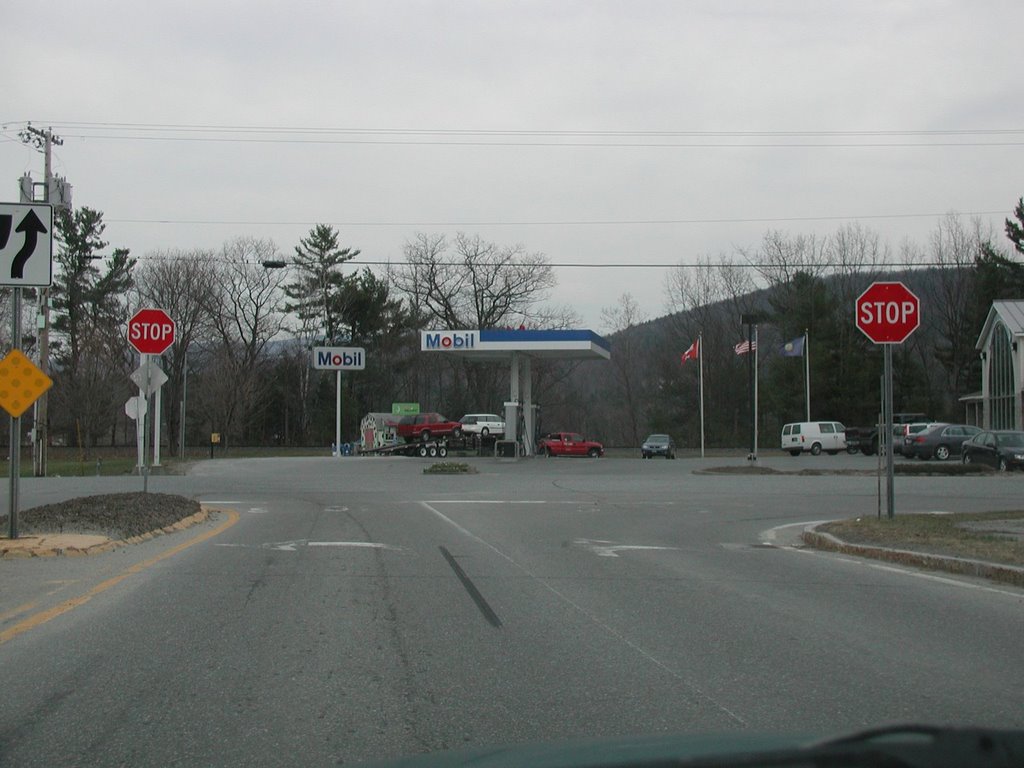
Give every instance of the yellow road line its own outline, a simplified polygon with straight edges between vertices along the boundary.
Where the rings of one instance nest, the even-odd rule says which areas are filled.
[[[32,615],[0,633],[0,644],[5,643],[13,638],[45,623],[84,604],[96,596],[106,591],[132,576],[194,545],[213,538],[238,522],[240,516],[235,510],[223,509],[228,518],[215,528],[175,546],[148,560],[135,564],[119,574],[96,585],[82,595],[65,601],[51,608]]]

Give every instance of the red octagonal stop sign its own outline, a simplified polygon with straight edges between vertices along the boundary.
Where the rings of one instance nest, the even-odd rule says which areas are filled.
[[[867,337],[877,344],[900,344],[920,326],[920,303],[918,297],[914,294],[901,282],[874,282],[856,300],[856,325]]]
[[[128,340],[136,350],[142,354],[161,354],[173,343],[175,336],[175,323],[163,309],[139,309],[128,322]]]

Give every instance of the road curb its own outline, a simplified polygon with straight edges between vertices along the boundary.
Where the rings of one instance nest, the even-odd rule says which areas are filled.
[[[929,553],[867,545],[848,543],[829,533],[818,531],[816,525],[802,532],[801,540],[809,546],[817,549],[870,558],[894,563],[950,573],[984,578],[1024,588],[1024,568],[1009,565]]]
[[[167,526],[123,539],[109,539],[91,544],[79,545],[72,543],[65,543],[58,545],[51,545],[46,543],[48,539],[61,538],[57,535],[37,537],[26,537],[16,540],[0,540],[0,559],[25,559],[43,557],[72,557],[93,555],[108,552],[118,548],[147,541],[159,536],[185,530],[208,519],[211,510],[201,506],[200,511]],[[30,542],[35,538],[40,539],[36,545]],[[73,534],[64,538],[74,538]]]

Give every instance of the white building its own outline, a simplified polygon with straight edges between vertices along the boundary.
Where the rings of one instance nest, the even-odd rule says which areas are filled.
[[[980,426],[987,429],[1024,429],[1024,341],[1024,300],[1002,300],[993,302],[976,345],[982,360],[982,418]]]

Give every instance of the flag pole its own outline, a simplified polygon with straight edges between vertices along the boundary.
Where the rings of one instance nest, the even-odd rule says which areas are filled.
[[[703,364],[703,350],[702,331],[698,336],[698,349],[699,377],[699,400],[700,422],[701,448],[701,458],[705,458],[705,435],[704,412]]]
[[[758,326],[754,323],[752,345],[754,377],[753,378],[753,433],[752,460],[757,461],[758,431],[758,351],[757,346]]]
[[[809,352],[809,345],[808,330],[805,328],[803,348],[805,365],[805,392],[806,414],[806,421],[810,423],[811,417],[810,394],[810,375]]]

